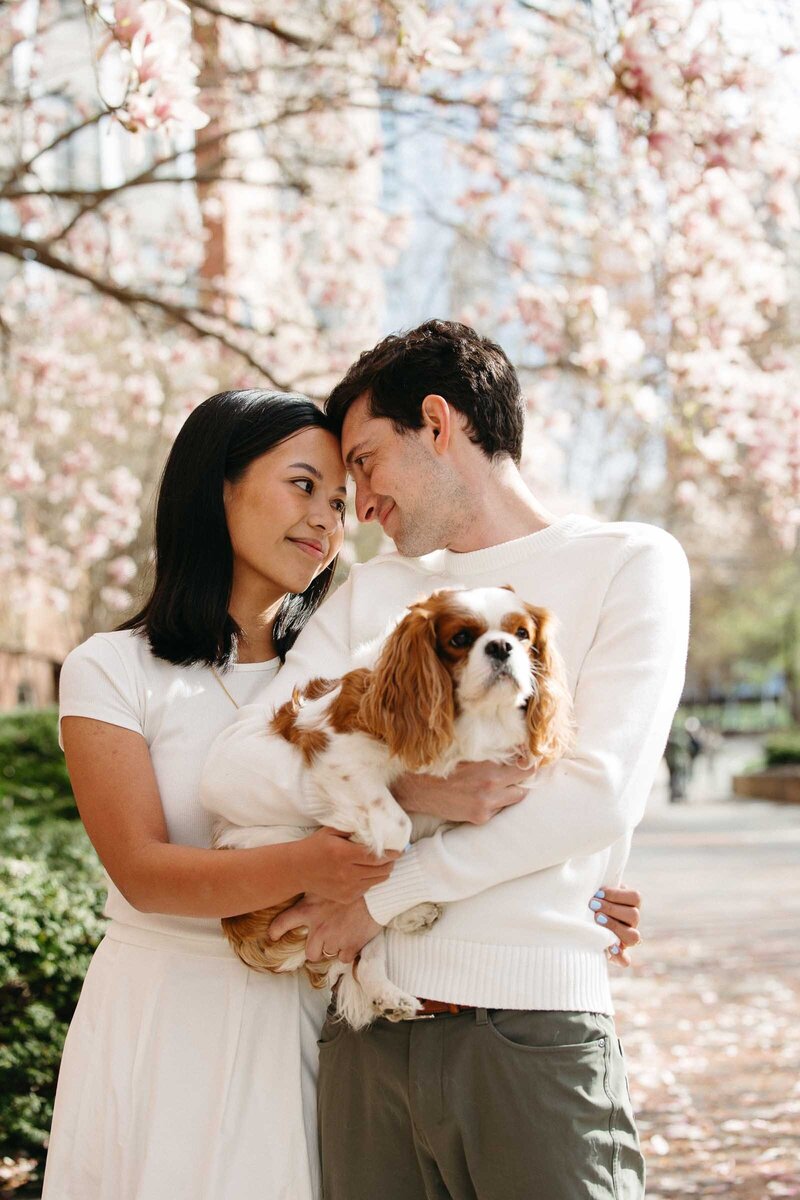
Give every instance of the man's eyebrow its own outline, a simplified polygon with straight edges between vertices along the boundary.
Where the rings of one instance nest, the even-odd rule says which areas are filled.
[[[351,448],[345,460],[345,466],[349,468],[351,465],[354,459],[363,449],[365,443],[362,442]]]
[[[291,463],[289,469],[300,469],[305,470],[321,482],[323,481],[323,477],[317,468],[308,463],[302,462]],[[346,486],[341,486],[335,489],[336,492],[342,492],[346,494]]]

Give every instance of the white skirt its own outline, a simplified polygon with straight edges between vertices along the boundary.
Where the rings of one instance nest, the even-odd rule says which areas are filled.
[[[318,1200],[320,1189],[316,1125],[317,1038],[323,1022],[327,993],[313,991],[303,977],[261,975],[242,965],[222,938],[183,938],[111,923],[91,962],[65,1044],[58,1084],[42,1200]]]

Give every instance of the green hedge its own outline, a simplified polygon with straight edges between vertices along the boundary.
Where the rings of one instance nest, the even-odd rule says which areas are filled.
[[[101,870],[76,811],[57,738],[56,713],[47,711],[0,716],[0,1158],[43,1160],[63,1040],[92,954],[103,933],[101,910],[104,894]]]
[[[36,711],[4,714],[0,717],[0,813],[7,815],[12,811],[35,824],[49,816],[62,816],[71,820],[78,819],[63,755],[58,744],[57,712],[54,708]]]
[[[768,766],[775,766],[789,764],[800,764],[800,728],[771,735],[765,742],[765,758]]]

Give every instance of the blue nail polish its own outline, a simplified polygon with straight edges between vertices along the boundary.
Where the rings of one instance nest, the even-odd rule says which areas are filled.
[[[601,907],[601,901],[593,899],[589,903],[589,907],[594,911],[598,911]]]
[[[614,945],[610,948],[612,954],[617,955],[620,953],[620,948],[618,945]]]
[[[599,913],[595,918],[597,922],[604,925],[608,923],[608,918],[605,914]]]
[[[605,891],[603,890],[600,890],[596,891],[595,896],[601,899],[605,898]]]

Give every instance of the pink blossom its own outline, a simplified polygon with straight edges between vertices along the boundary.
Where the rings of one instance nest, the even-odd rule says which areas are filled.
[[[130,607],[132,600],[131,594],[121,588],[104,586],[100,591],[100,597],[104,604],[113,612],[123,612]]]

